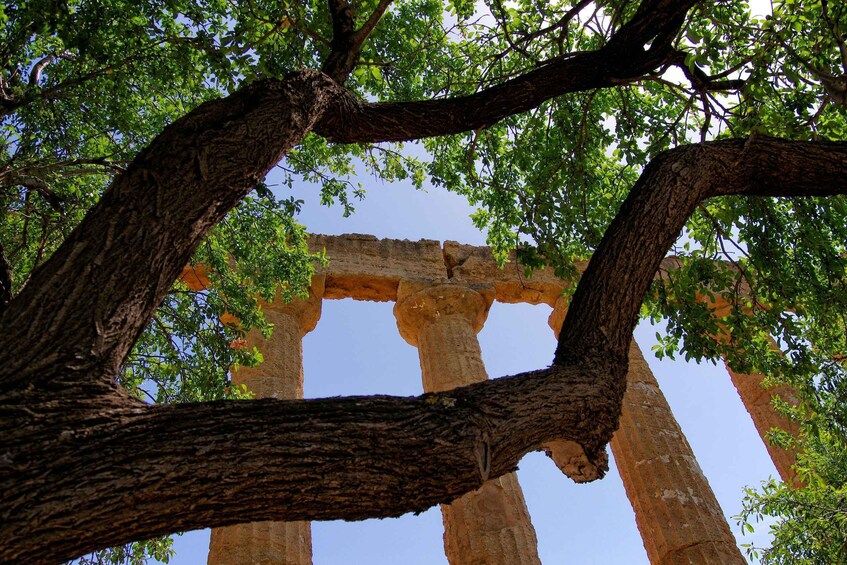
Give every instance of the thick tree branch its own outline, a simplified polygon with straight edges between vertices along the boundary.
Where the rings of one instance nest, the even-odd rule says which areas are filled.
[[[468,96],[444,99],[409,102],[368,104],[356,99],[351,93],[339,92],[336,101],[316,124],[314,131],[332,141],[342,143],[355,143],[410,140],[475,130],[489,126],[508,116],[527,111],[550,99],[567,93],[614,86],[638,80],[651,71],[671,61],[673,54],[668,41],[677,31],[688,10],[698,0],[656,0],[644,2],[645,9],[618,31],[624,39],[614,39],[600,50],[576,54],[568,58],[556,61],[499,85]]]
[[[608,46],[622,54],[633,48],[672,51],[671,43],[682,25],[689,9],[700,2],[696,0],[648,0],[640,3],[636,12],[632,19],[615,32],[609,41]]]
[[[748,140],[725,140],[686,146],[667,151],[653,160],[646,168],[603,237],[577,287],[563,325],[554,363],[568,365],[602,348],[621,363],[625,361],[627,348],[636,322],[639,309],[655,272],[695,207],[705,198],[726,195],[771,196],[827,196],[847,194],[847,142],[801,142],[751,136]]]
[[[60,249],[33,276],[0,319],[0,484],[7,495],[0,504],[0,553],[5,560],[66,558],[99,547],[175,530],[263,519],[357,518],[394,515],[449,500],[513,468],[523,454],[552,439],[572,439],[596,459],[615,428],[625,384],[626,350],[641,302],[659,264],[694,207],[705,198],[729,194],[822,196],[847,192],[847,143],[803,143],[768,139],[732,140],[678,148],[661,155],[646,169],[608,231],[577,288],[551,369],[414,399],[380,397],[288,402],[274,400],[148,407],[115,393],[112,381],[124,357],[203,236],[316,124],[320,134],[342,141],[398,139],[458,132],[490,123],[565,92],[631,81],[669,57],[665,40],[693,1],[655,0],[650,10],[633,19],[640,31],[597,52],[578,55],[474,96],[451,100],[370,106],[352,101],[337,84],[321,73],[305,71],[285,79],[258,82],[223,100],[207,103],[167,128],[125,171]]]
[[[332,18],[333,36],[330,45],[331,49],[321,69],[326,74],[339,84],[344,84],[355,65],[361,47],[361,43],[356,44],[355,15],[354,9],[347,0],[329,0],[329,10]]]
[[[324,107],[328,88],[338,88],[323,74],[305,70],[285,80],[257,82],[227,98],[206,103],[165,129],[130,165],[54,255],[34,273],[23,291],[12,301],[0,320],[0,382],[10,387],[16,383],[44,381],[54,377],[113,380],[121,362],[204,235],[279,161],[286,150],[300,141]]]
[[[847,143],[815,143],[756,138],[714,142],[677,148],[659,156],[645,170],[595,254],[579,284],[567,316],[553,368],[418,398],[377,397],[295,401],[222,402],[148,408],[114,395],[104,384],[56,383],[45,392],[25,387],[0,396],[0,430],[6,442],[0,462],[0,483],[9,495],[0,506],[0,536],[7,560],[23,555],[65,558],[99,547],[174,530],[266,519],[356,519],[421,510],[437,502],[444,502],[512,469],[523,454],[554,438],[578,442],[594,462],[613,432],[625,384],[626,349],[642,298],[662,259],[691,210],[704,198],[724,195],[817,196],[847,194]],[[127,502],[135,509],[130,515],[124,511]]]
[[[632,60],[632,72],[613,73],[608,66],[618,59],[607,51],[581,53],[569,59],[555,62],[499,85],[472,95],[453,98],[410,102],[369,104],[360,101],[348,93],[340,93],[337,101],[316,124],[314,131],[331,141],[341,143],[357,143],[391,141],[404,141],[476,130],[490,126],[508,116],[527,111],[550,99],[563,94],[623,84],[641,77],[644,73],[661,65],[663,60]]]
[[[373,31],[392,2],[392,0],[380,0],[374,11],[359,29],[355,29],[355,15],[353,7],[345,0],[329,0],[329,7],[333,22],[333,38],[330,45],[331,51],[322,67],[322,71],[331,77],[339,84],[344,84],[357,63],[362,46]]]
[[[5,496],[0,512],[0,560],[11,562],[25,558],[37,561],[67,559],[96,548],[171,532],[254,520],[359,519],[421,511],[478,487],[484,480],[512,471],[525,452],[538,449],[545,440],[564,438],[579,441],[596,458],[610,438],[623,392],[623,376],[598,365],[592,369],[554,369],[505,378],[441,394],[410,398],[373,396],[299,401],[260,400],[159,406],[93,405],[84,421],[67,429],[68,405],[27,403],[30,409],[38,411],[43,428],[34,433],[32,418],[17,404],[0,404],[4,426],[20,425],[15,454],[0,470]],[[18,481],[10,484],[10,467]],[[56,530],[66,533],[57,541]]]
[[[669,20],[678,23],[695,0],[645,0],[646,9],[620,30],[643,29],[644,37],[628,32],[634,44],[622,43],[551,65],[478,94],[458,99],[379,105],[362,104],[322,74],[307,70],[283,80],[262,80],[226,98],[204,104],[166,129],[115,181],[99,203],[50,260],[35,271],[26,287],[0,319],[0,381],[11,385],[57,377],[111,380],[161,298],[182,270],[200,240],[310,128],[334,140],[365,141],[412,138],[475,129],[512,114],[525,111],[554,96],[571,91],[625,82],[655,68],[668,55],[668,48],[655,42],[645,51],[644,42],[666,32]],[[333,18],[339,34],[350,33],[352,18],[347,0],[331,0]],[[29,344],[22,354],[14,344]],[[127,262],[130,251],[140,259]],[[99,289],[100,296],[92,296],[90,289]]]

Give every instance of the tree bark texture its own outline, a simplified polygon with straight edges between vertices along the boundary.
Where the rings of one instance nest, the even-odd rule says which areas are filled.
[[[362,102],[339,90],[337,102],[330,107],[316,124],[314,131],[331,141],[342,143],[357,143],[387,141],[403,141],[465,132],[487,127],[508,116],[531,110],[544,102],[562,94],[608,87],[632,82],[668,63],[676,56],[669,46],[669,34],[675,33],[687,12],[698,0],[650,0],[643,2],[636,17],[618,30],[606,46],[596,51],[585,52],[552,62],[501,84],[468,96],[420,101],[370,104]]]
[[[6,387],[0,406],[4,440],[0,481],[6,495],[0,508],[2,559],[68,558],[99,547],[177,530],[222,525],[252,520],[357,519],[419,511],[478,487],[484,480],[512,471],[522,455],[555,438],[576,441],[591,458],[597,458],[615,429],[624,387],[626,365],[619,361],[618,343],[631,336],[641,298],[662,258],[662,241],[672,241],[696,201],[713,194],[745,193],[737,171],[719,164],[736,163],[741,155],[772,166],[763,154],[784,153],[783,166],[791,168],[810,164],[824,168],[812,175],[768,173],[783,182],[778,186],[747,184],[748,193],[819,194],[847,193],[847,144],[802,143],[765,139],[711,143],[667,152],[646,169],[582,278],[565,321],[572,337],[562,341],[553,368],[416,398],[375,397],[297,401],[222,402],[148,407],[114,393],[105,381],[57,379],[39,386]],[[640,253],[615,252],[633,245]]]
[[[304,71],[284,81],[259,81],[225,99],[207,102],[165,129],[129,166],[47,263],[36,270],[25,288],[9,305],[3,316],[0,340],[0,385],[34,384],[56,378],[112,379],[126,354],[206,233],[223,218],[310,129],[324,107],[330,79],[315,71]]]
[[[337,141],[376,141],[448,134],[484,126],[563,93],[631,81],[662,63],[666,41],[695,0],[649,0],[601,51],[580,54],[471,97],[426,102],[366,104],[356,100],[332,79],[316,71],[301,71],[284,79],[259,81],[222,100],[206,103],[165,129],[114,183],[78,228],[8,304],[0,324],[0,562],[55,562],[106,546],[174,531],[260,520],[361,519],[419,511],[469,492],[486,480],[512,471],[523,454],[557,438],[577,442],[596,461],[616,428],[625,382],[626,352],[640,304],[660,262],[695,205],[705,198],[730,194],[769,195],[826,195],[847,193],[847,143],[802,143],[763,138],[706,143],[667,151],[647,167],[603,239],[576,290],[551,368],[416,398],[371,397],[297,401],[266,400],[149,407],[131,399],[113,383],[120,364],[204,235],[310,130]]]
[[[132,406],[105,396],[82,409],[74,399],[86,390],[66,390],[67,401],[56,399],[49,402],[21,395],[17,398],[32,414],[14,414],[4,405],[3,499],[0,518],[0,560],[22,562],[39,557],[68,558],[99,547],[181,530],[261,520],[358,519],[420,511],[479,487],[486,480],[513,470],[523,454],[554,438],[568,438],[593,447],[591,454],[601,451],[613,430],[623,389],[621,376],[607,366],[575,369],[556,368],[417,398],[371,397],[291,401],[264,400],[201,403],[169,406]],[[567,398],[568,407],[559,406],[559,398]],[[18,426],[13,435],[7,424]]]

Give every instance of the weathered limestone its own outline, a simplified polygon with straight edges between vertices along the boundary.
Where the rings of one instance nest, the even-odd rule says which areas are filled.
[[[325,251],[330,263],[322,271],[326,277],[326,287],[325,298],[331,299],[346,298],[375,301],[394,301],[397,297],[397,289],[401,280],[429,283],[447,278],[447,271],[444,263],[440,242],[433,240],[422,240],[418,241],[379,239],[371,235],[347,234],[338,236],[313,235],[309,237],[309,247],[312,252]]]
[[[629,369],[619,428],[612,439],[611,446],[651,564],[670,565],[717,563],[722,564],[745,563],[712,490],[639,349],[633,339],[629,354]],[[567,303],[560,299],[549,321],[557,335],[564,318]]]
[[[212,529],[208,561],[208,565],[299,565],[312,563],[311,538],[310,522],[276,522],[265,521]]]
[[[331,262],[314,278],[310,300],[267,305],[264,311],[276,330],[268,343],[256,331],[248,335],[248,345],[259,347],[266,361],[256,369],[242,368],[232,377],[235,383],[244,383],[259,397],[302,398],[302,337],[318,323],[321,298],[396,301],[395,312],[402,337],[419,349],[425,391],[439,392],[487,379],[476,335],[482,327],[492,301],[555,305],[549,324],[558,335],[567,307],[560,295],[564,284],[550,269],[537,270],[528,279],[513,255],[505,269],[499,269],[488,248],[450,242],[383,240],[368,235],[310,236],[309,245],[313,252],[325,250]],[[704,563],[744,563],[717,502],[641,353],[633,342],[630,354],[630,368],[620,427],[611,445],[652,564]],[[443,508],[445,551],[452,565],[538,564],[536,537],[515,474],[494,479]],[[209,563],[307,564],[312,560],[309,522],[258,522],[213,530]],[[791,389],[766,390],[761,387],[762,375],[745,375],[729,372],[762,437],[774,426],[795,433],[796,426],[773,410],[769,400],[775,392],[790,401],[793,397]],[[559,468],[578,483],[597,478],[598,469],[588,462],[579,444],[561,439],[544,446]],[[794,452],[767,445],[784,481],[793,481]],[[192,291],[209,288],[208,271],[203,265],[185,267],[181,278]],[[680,267],[678,259],[664,260],[658,274]]]
[[[702,563],[746,563],[738,548],[717,500],[640,350],[633,340],[629,354],[628,388],[624,400],[619,429],[613,437],[611,447],[649,557],[652,563],[666,565]]]
[[[394,310],[400,332],[406,341],[418,348],[421,363],[424,388],[427,392],[440,392],[487,379],[476,334],[481,330],[491,303],[480,293],[461,285],[443,284],[431,286],[402,282],[399,287],[398,300]],[[515,473],[486,482],[479,490],[467,494],[448,505],[442,505],[445,552],[451,565],[508,565],[539,564],[536,536]]]
[[[244,384],[259,398],[297,399],[303,397],[302,336],[314,329],[320,316],[324,285],[324,276],[315,276],[312,280],[309,299],[283,303],[264,304],[263,310],[268,321],[274,325],[272,340],[265,340],[256,329],[247,334],[248,347],[257,346],[264,357],[264,362],[255,368],[241,368],[232,375],[234,384]],[[208,565],[310,565],[312,560],[310,523],[306,521],[292,522],[273,522],[265,521],[212,529]]]
[[[767,438],[768,432],[775,428],[789,433],[796,438],[802,434],[798,423],[774,409],[772,400],[776,397],[795,406],[798,402],[798,391],[789,385],[765,387],[763,383],[767,377],[760,373],[740,373],[731,369],[728,363],[724,363],[740,397],[768,451],[771,458],[782,480],[797,487],[802,486],[793,467],[796,463],[797,449],[785,449],[772,444]],[[721,318],[730,314],[731,306],[723,297],[700,297],[708,305],[715,317]],[[726,341],[730,339],[725,327],[721,325],[720,334],[717,339]],[[778,351],[778,345],[771,339],[771,349]]]
[[[771,458],[782,480],[787,483],[802,486],[793,467],[796,463],[797,449],[786,449],[775,445],[768,441],[766,436],[769,431],[775,428],[788,432],[796,438],[800,436],[800,429],[798,424],[784,415],[776,411],[772,403],[772,399],[777,396],[790,404],[798,403],[796,390],[787,385],[767,388],[762,384],[766,377],[757,373],[738,373],[732,370],[727,363],[727,369],[740,397],[768,451]]]
[[[497,301],[507,303],[526,303],[535,304],[546,303],[553,307],[562,290],[563,281],[557,277],[550,268],[541,269],[533,272],[530,279],[525,275],[523,266],[518,263],[514,251],[510,257],[509,262],[501,269],[494,259],[490,248],[466,245],[451,241],[445,241],[443,247],[444,260],[450,279],[474,289],[493,285]],[[585,265],[577,265],[581,270]]]

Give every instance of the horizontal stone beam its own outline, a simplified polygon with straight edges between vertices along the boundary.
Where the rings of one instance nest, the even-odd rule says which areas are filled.
[[[308,239],[311,252],[325,251],[329,264],[321,270],[326,274],[326,299],[348,298],[377,301],[395,301],[400,280],[426,285],[448,281],[460,283],[497,301],[509,303],[554,304],[566,283],[554,275],[552,269],[535,270],[529,278],[524,273],[524,269],[516,260],[514,252],[505,268],[500,269],[489,247],[465,245],[452,241],[445,242],[443,248],[439,241],[429,240],[414,241],[376,238],[370,235],[346,234],[337,236],[313,235]]]
[[[552,308],[568,283],[556,276],[552,268],[535,269],[528,277],[513,251],[502,269],[495,260],[490,247],[467,245],[452,241],[418,240],[379,239],[371,235],[345,234],[341,235],[313,235],[309,237],[309,247],[313,254],[324,250],[330,263],[320,271],[326,274],[326,298],[334,299],[347,298],[376,301],[396,301],[399,280],[418,283],[422,286],[448,281],[461,284],[499,302],[512,303],[549,304]],[[731,305],[719,294],[712,297],[704,295],[698,297],[716,311],[716,316],[725,315]],[[659,280],[680,267],[680,260],[674,256],[662,261],[655,278]],[[578,272],[583,272],[588,261],[579,261],[576,265]],[[749,294],[746,284],[740,291]]]
[[[445,241],[443,248],[444,262],[451,279],[474,289],[478,286],[494,284],[495,300],[506,303],[515,303],[546,304],[554,306],[566,283],[555,275],[552,269],[546,268],[533,271],[531,276],[526,276],[524,267],[517,261],[516,253],[512,252],[505,266],[501,268],[495,260],[490,248],[460,244],[454,241]],[[582,273],[587,263],[581,263],[576,266]]]
[[[358,300],[381,301],[396,301],[398,284],[403,280],[428,284],[448,279],[440,242],[433,240],[410,241],[406,240],[379,239],[371,235],[348,234],[339,236],[311,235],[308,241],[310,251],[314,253],[325,251],[329,261],[328,265],[319,269],[326,275],[325,299],[352,298]]]
[[[449,281],[462,284],[498,302],[511,303],[549,304],[552,308],[568,283],[557,277],[551,268],[536,269],[527,277],[524,267],[517,261],[516,253],[512,252],[505,266],[500,268],[489,247],[467,245],[452,241],[441,242],[425,239],[415,241],[392,239],[379,239],[373,235],[345,234],[341,235],[310,235],[308,239],[309,250],[313,253],[325,252],[330,262],[327,266],[318,268],[316,274],[326,276],[325,299],[351,298],[357,300],[380,301],[396,301],[398,286],[401,280],[426,286],[439,282]],[[209,287],[208,268],[200,264],[185,266],[181,278],[191,290],[203,290]],[[697,298],[708,303],[718,317],[727,314],[731,305],[720,295],[711,296],[702,295]],[[670,257],[663,260],[655,278],[661,279],[680,267],[679,259]],[[585,268],[588,261],[579,261],[576,266],[580,274]],[[749,294],[749,290],[745,285],[740,292]]]

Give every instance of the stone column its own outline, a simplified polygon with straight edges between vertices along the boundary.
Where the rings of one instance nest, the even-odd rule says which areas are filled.
[[[297,399],[303,396],[302,337],[314,329],[320,316],[324,284],[323,276],[315,276],[312,280],[309,299],[283,303],[275,302],[262,307],[267,320],[275,326],[270,340],[265,340],[255,328],[247,334],[248,347],[258,347],[265,361],[255,368],[241,368],[233,374],[233,384],[244,384],[259,398]],[[311,565],[312,558],[310,521],[287,522],[264,521],[212,529],[208,565]]]
[[[792,467],[796,463],[797,449],[785,449],[771,444],[766,435],[771,429],[776,428],[787,432],[796,438],[800,436],[801,432],[798,424],[776,410],[771,401],[776,395],[789,404],[798,404],[798,393],[792,386],[784,385],[768,388],[763,385],[766,376],[759,373],[738,373],[731,369],[724,359],[727,370],[735,387],[759,434],[782,480],[787,483],[798,487],[802,485]],[[723,298],[718,296],[710,297],[701,296],[700,300],[712,310],[712,315],[719,319],[729,316],[733,306]],[[718,322],[719,331],[715,338],[720,342],[727,343],[732,339],[724,323]],[[775,351],[779,351],[778,345],[771,339],[770,346]]]
[[[424,287],[410,283],[401,283],[394,311],[400,332],[406,341],[418,348],[424,388],[428,392],[439,392],[486,380],[487,376],[476,336],[483,326],[491,300],[467,287],[446,284]],[[450,504],[442,506],[445,551],[450,565],[507,565],[540,564],[537,552],[537,540],[519,484],[514,472],[488,481],[480,489],[467,494]]]
[[[799,487],[802,483],[798,480],[797,475],[792,466],[796,463],[797,449],[787,449],[773,445],[765,436],[771,429],[776,428],[785,431],[798,438],[800,434],[799,424],[784,415],[776,411],[772,403],[772,397],[777,396],[792,405],[798,403],[796,390],[787,385],[767,388],[762,384],[766,377],[762,374],[752,373],[738,373],[732,370],[727,363],[727,369],[745,408],[749,413],[758,432],[761,437],[782,480],[787,483]]]
[[[651,563],[665,565],[699,564],[703,563],[738,564],[745,563],[714,494],[641,352],[633,339],[629,353],[629,369],[619,428],[612,440],[611,445],[617,466],[636,517],[636,521]],[[551,325],[558,336],[567,304],[560,298],[550,318]]]

